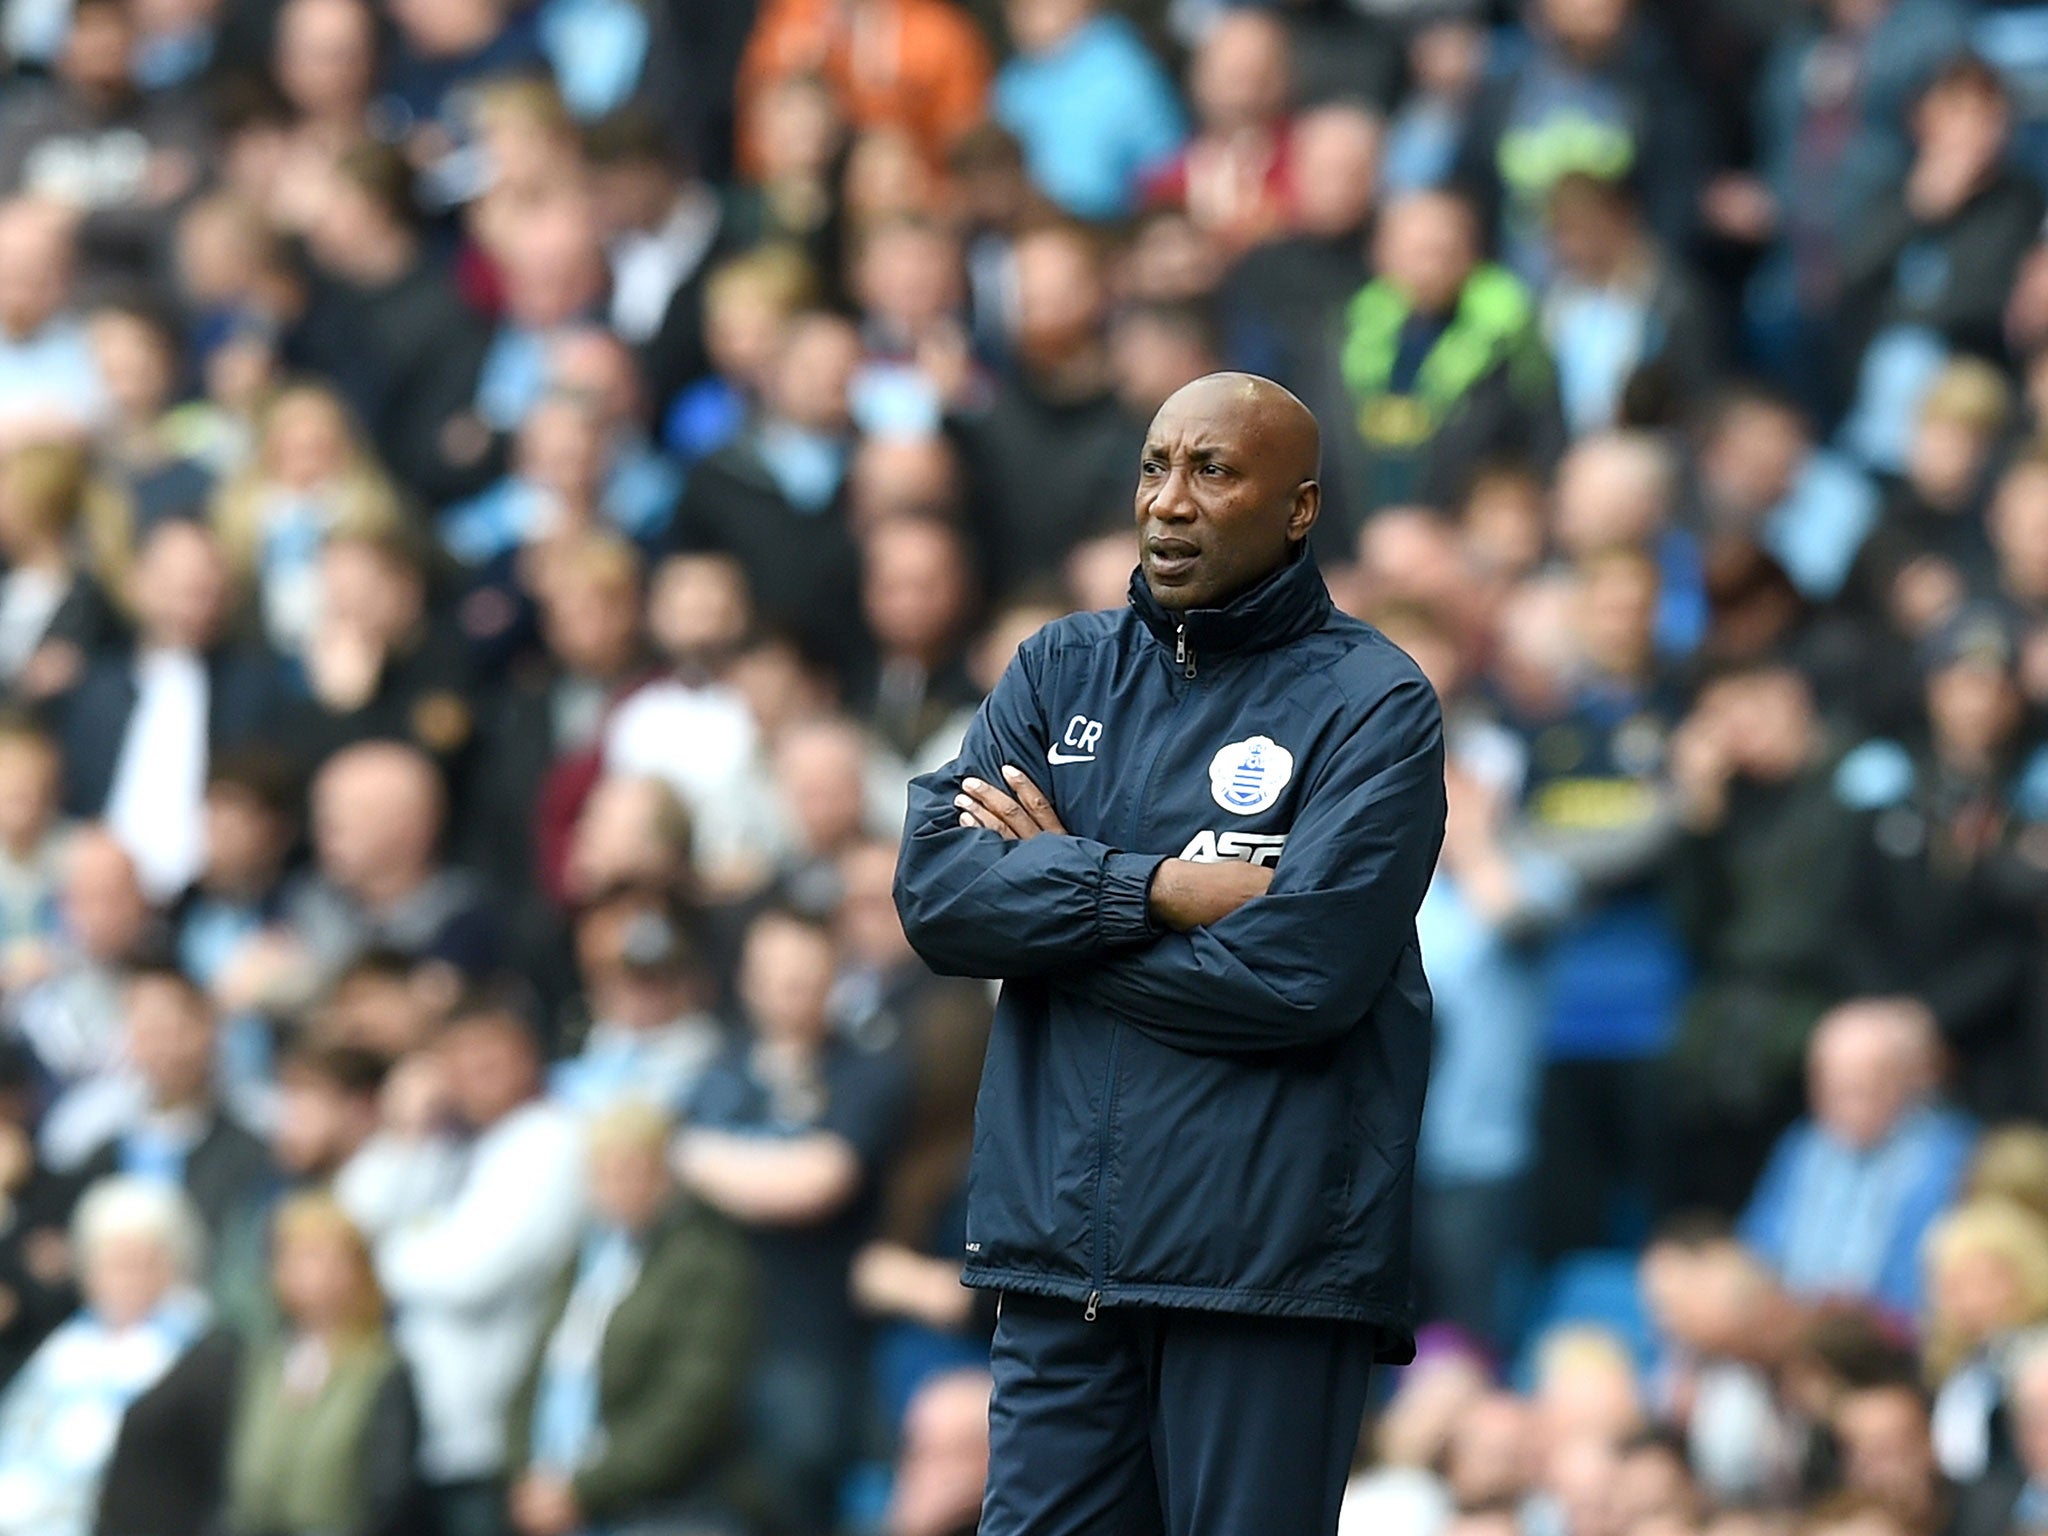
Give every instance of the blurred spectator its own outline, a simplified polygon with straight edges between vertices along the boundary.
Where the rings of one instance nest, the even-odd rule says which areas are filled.
[[[1535,1158],[1534,1136],[1543,1029],[1531,956],[1532,941],[1565,911],[1572,897],[1570,876],[1554,862],[1515,846],[1501,790],[1454,761],[1445,770],[1449,815],[1441,863],[1418,917],[1418,938],[1432,976],[1438,1043],[1421,1136],[1418,1201],[1418,1268],[1428,1316],[1456,1323],[1480,1340],[1504,1338],[1501,1284],[1510,1260],[1526,1247],[1526,1179]]]
[[[991,1388],[987,1373],[969,1370],[937,1377],[923,1385],[905,1417],[902,1445],[883,1528],[887,1536],[970,1536],[978,1524],[988,1459],[987,1405]]]
[[[396,491],[357,442],[342,401],[318,386],[297,386],[279,395],[268,408],[255,457],[243,473],[223,487],[212,511],[215,528],[238,583],[253,583],[268,644],[283,657],[300,658],[319,620],[319,562],[326,537],[341,527],[363,535],[396,528],[400,515]]]
[[[717,1022],[709,1013],[703,964],[678,913],[661,902],[623,894],[586,909],[578,925],[577,942],[592,1021],[579,1053],[556,1064],[550,1074],[550,1093],[557,1101],[588,1116],[598,1114],[625,1100],[647,1104],[672,1117],[694,1098],[698,1084],[724,1042]]]
[[[1987,514],[1988,530],[1997,570],[1986,594],[2002,608],[2018,640],[2020,684],[2031,706],[2038,708],[2048,701],[2048,460],[2036,454],[2021,454],[2008,465],[1994,488]]]
[[[77,1305],[71,1249],[66,1229],[78,1191],[74,1181],[53,1171],[39,1156],[32,1134],[37,1094],[30,1058],[16,1043],[0,1044],[0,1198],[6,1203],[0,1231],[0,1296],[8,1303],[0,1328],[0,1393],[45,1338]]]
[[[1967,1485],[2012,1457],[2011,1427],[2003,1402],[2008,1358],[2029,1329],[2048,1321],[2048,1223],[2022,1205],[1998,1198],[1973,1198],[1942,1218],[1928,1232],[1924,1247],[1929,1303],[1923,1352],[1928,1382],[1935,1390],[1930,1427],[1932,1448],[1943,1474],[1954,1483]]]
[[[1132,483],[1129,427],[1111,395],[1105,333],[1108,301],[1100,250],[1085,229],[1057,224],[1031,230],[1015,240],[1010,257],[1012,367],[985,410],[966,413],[955,423],[970,477],[969,504],[991,589],[1003,597],[1051,574],[1073,540],[1095,530],[1107,516],[1124,517]]]
[[[977,702],[979,696],[966,676],[962,649],[972,617],[973,581],[966,545],[953,525],[927,518],[899,517],[874,528],[863,544],[863,610],[879,654],[859,708],[885,744],[909,762],[922,758],[938,731],[960,707]]]
[[[1653,637],[1659,579],[1650,555],[1624,544],[1584,560],[1574,573],[1572,617],[1581,663],[1554,713],[1513,721],[1529,752],[1521,795],[1533,846],[1564,862],[1578,880],[1578,906],[1545,953],[1546,1065],[1540,1114],[1539,1243],[1544,1253],[1600,1244],[1619,1211],[1639,1207],[1657,1168],[1666,1127],[1653,1086],[1685,993],[1685,955],[1659,883],[1676,828],[1658,784],[1680,708],[1673,680],[1657,659]]]
[[[2027,1528],[2040,1519],[2036,1512],[2048,1481],[2048,1345],[2037,1333],[2025,1339],[2007,1368],[2008,1398],[2012,1415],[2016,1465],[1993,1469],[1965,1490],[1953,1519],[1958,1536],[1989,1536],[1995,1532]]]
[[[1468,6],[1452,4],[1422,13],[1408,38],[1406,54],[1413,87],[1389,120],[1384,172],[1388,193],[1397,195],[1442,185],[1452,176],[1489,63],[1487,34]]]
[[[738,983],[749,1034],[710,1070],[700,1088],[676,1156],[686,1186],[750,1230],[761,1269],[762,1349],[753,1382],[755,1441],[777,1512],[793,1530],[829,1530],[837,1482],[853,1450],[865,1339],[850,1298],[850,1266],[879,1199],[881,1174],[896,1140],[905,1091],[897,1061],[834,1038],[827,1006],[836,955],[830,932],[793,912],[771,909],[755,919],[747,934]]]
[[[82,673],[86,656],[107,643],[110,617],[100,586],[85,572],[78,551],[80,536],[111,491],[93,480],[90,460],[76,444],[38,443],[23,445],[0,460],[0,554],[7,572],[0,580],[0,681],[25,701],[40,702],[67,691]]]
[[[382,1056],[359,1045],[302,1043],[280,1057],[276,1068],[277,1102],[269,1148],[271,1160],[287,1185],[312,1192],[326,1188],[377,1130],[380,1123],[379,1097],[390,1065]]]
[[[934,164],[952,143],[983,116],[991,69],[988,44],[954,0],[854,0],[850,6],[827,0],[764,0],[741,62],[737,81],[743,125],[742,163],[759,170],[765,147],[746,128],[755,102],[781,80],[810,73],[823,77],[848,120],[860,129],[886,125],[907,130],[920,153]]]
[[[89,335],[97,368],[106,389],[107,407],[95,442],[93,496],[78,507],[91,573],[103,592],[120,590],[140,532],[164,516],[200,509],[210,497],[213,477],[177,428],[181,413],[175,408],[182,382],[180,343],[172,317],[154,302],[135,300],[98,305],[89,318]]]
[[[418,1386],[422,1421],[421,1466],[440,1528],[454,1536],[506,1531],[507,1415],[538,1340],[550,1284],[574,1245],[584,1199],[579,1130],[570,1115],[542,1099],[538,1044],[529,1026],[510,1009],[489,1000],[453,1016],[431,1049],[403,1062],[385,1089],[385,1125],[341,1172],[336,1197],[372,1240],[378,1278],[395,1311],[395,1338]]]
[[[1184,208],[1192,221],[1234,254],[1278,233],[1291,215],[1294,192],[1288,156],[1292,84],[1287,27],[1279,17],[1262,9],[1226,10],[1202,37],[1190,66],[1189,87],[1196,118],[1195,136],[1174,160],[1151,179],[1148,197]]]
[[[273,661],[228,639],[227,623],[233,591],[228,563],[216,538],[201,525],[173,518],[146,534],[127,593],[138,623],[132,649],[109,649],[96,658],[63,707],[69,808],[80,815],[102,817],[133,855],[146,890],[157,900],[174,896],[198,874],[204,855],[204,784],[212,753],[247,743],[273,724],[278,692]]]
[[[179,92],[140,90],[135,70],[148,58],[137,50],[136,17],[124,0],[73,0],[64,44],[51,79],[10,93],[7,112],[0,119],[0,194],[32,196],[63,207],[76,217],[84,275],[100,283],[148,274],[162,247],[177,203],[198,185],[210,148],[204,120],[189,97]]]
[[[509,1502],[520,1536],[565,1536],[596,1521],[710,1532],[734,1529],[742,1400],[753,1325],[752,1271],[744,1239],[726,1220],[675,1187],[666,1162],[670,1122],[665,1112],[641,1103],[606,1110],[591,1126],[588,1144],[591,1218],[578,1255],[553,1287],[540,1350],[514,1404],[509,1440],[512,1465],[520,1471]]]
[[[1922,84],[1964,44],[1965,12],[1950,0],[1830,0],[1775,37],[1757,88],[1756,175],[1720,176],[1708,187],[1702,209],[1716,232],[1735,240],[1772,246],[1749,286],[1746,305],[1751,344],[1775,375],[1807,405],[1828,412],[1834,393],[1828,328],[1805,316],[1829,312],[1840,296],[1845,248],[1860,218],[1907,169],[1907,106]]]
[[[1086,219],[1109,219],[1129,214],[1143,181],[1179,148],[1187,127],[1172,85],[1129,22],[1093,0],[1010,0],[1004,13],[1016,52],[996,76],[993,115],[1022,142],[1030,177],[1070,214]]]
[[[1670,1086],[1673,1145],[1666,1197],[1678,1205],[1705,1204],[1732,1212],[1749,1193],[1772,1143],[1797,1112],[1800,1070],[1811,1029],[1837,993],[1843,913],[1855,878],[1855,825],[1837,793],[1835,768],[1808,682],[1784,664],[1765,662],[1727,671],[1705,684],[1671,741],[1670,770],[1681,834],[1674,852],[1672,902],[1697,974],[1675,1045]]]
[[[69,310],[76,250],[71,215],[50,203],[18,198],[0,203],[0,448],[10,448],[43,436],[76,437],[95,425],[106,408],[105,388],[83,322]],[[116,0],[108,0],[98,8],[104,14],[118,10]]]
[[[278,921],[287,863],[297,841],[303,784],[291,761],[258,748],[220,757],[209,769],[205,801],[205,862],[195,882],[183,892],[172,911],[178,964],[228,1012],[237,1012],[263,1000],[279,962]]]
[[[1996,357],[2002,346],[2003,303],[2021,258],[2036,238],[2048,200],[2038,182],[2006,163],[2013,115],[2004,85],[1994,68],[1970,55],[1947,63],[1921,93],[1910,117],[1917,148],[1904,178],[1857,212],[1855,232],[1842,253],[1844,367],[1858,380],[1856,409],[1873,417],[1851,425],[1879,441],[1899,435],[1884,428],[1884,401],[1907,401],[1948,350]]]
[[[699,181],[658,122],[642,113],[628,113],[593,126],[585,138],[585,153],[592,171],[594,209],[605,235],[612,282],[608,316],[614,335],[637,351],[648,396],[663,409],[710,368],[706,335],[706,281],[724,260],[742,248],[746,233],[716,191]]]
[[[1872,622],[1912,641],[1924,640],[1955,615],[1968,593],[1988,586],[1992,557],[1981,514],[1995,451],[2011,417],[2011,390],[1993,367],[1978,360],[1962,359],[1941,370],[1920,399],[1900,476],[1890,486],[1882,519],[1865,544],[1851,578]]]
[[[1780,1395],[1778,1377],[1798,1348],[1805,1321],[1800,1309],[1765,1266],[1714,1219],[1678,1218],[1653,1236],[1640,1265],[1643,1293],[1664,1337],[1677,1352],[1667,1371],[1665,1390],[1687,1439],[1691,1466],[1712,1499],[1730,1501],[1782,1499],[1798,1489],[1803,1449],[1791,1407]]]
[[[2039,1113],[2042,1101],[2027,1080],[2034,1048],[2021,1025],[2030,954],[2037,938],[2024,878],[2014,878],[2012,849],[2027,827],[2048,818],[2047,759],[2034,758],[2025,740],[2014,641],[1996,614],[1967,608],[1924,645],[1926,746],[1917,756],[1885,741],[1869,743],[1843,764],[1860,818],[1857,861],[1840,939],[1843,981],[1850,990],[1875,995],[1910,994],[1926,1005],[1957,1062],[1959,1098],[1980,1114]]]
[[[58,813],[64,765],[51,735],[26,718],[0,717],[0,977],[17,987],[32,980],[34,970],[48,962],[54,944],[60,939],[59,894],[73,828]]]
[[[1507,453],[1523,453],[1547,464],[1558,454],[1560,430],[1554,382],[1530,293],[1511,273],[1480,260],[1479,229],[1469,204],[1449,193],[1421,191],[1385,208],[1374,235],[1377,276],[1348,303],[1337,367],[1349,406],[1337,419],[1356,422],[1354,432],[1333,431],[1331,480],[1350,530],[1378,507],[1410,499],[1449,500],[1462,465]]]
[[[326,1194],[308,1193],[287,1201],[275,1219],[274,1283],[285,1328],[244,1360],[228,1459],[225,1529],[235,1536],[317,1536],[328,1531],[400,1536],[416,1521],[418,1415],[406,1369],[386,1336],[384,1306],[367,1242],[346,1214]]]
[[[1460,158],[1459,175],[1470,186],[1484,190],[1485,204],[1499,220],[1504,258],[1511,268],[1534,283],[1546,275],[1541,236],[1546,207],[1560,176],[1573,172],[1634,179],[1642,190],[1646,224],[1670,250],[1687,249],[1697,223],[1699,196],[1714,154],[1698,99],[1656,19],[1630,0],[1542,0],[1534,9],[1531,52],[1481,92]]]
[[[0,1401],[0,1523],[27,1536],[148,1536],[199,1536],[213,1527],[222,1494],[222,1469],[232,1416],[237,1350],[233,1336],[210,1325],[207,1303],[195,1284],[204,1259],[199,1219],[176,1188],[153,1180],[116,1179],[90,1190],[79,1205],[72,1232],[86,1306],[45,1340]]]
[[[1232,366],[1284,378],[1313,378],[1330,314],[1366,283],[1367,225],[1378,199],[1382,125],[1377,115],[1361,105],[1334,103],[1304,111],[1294,123],[1288,147],[1295,210],[1287,233],[1250,249],[1231,269],[1219,297]]]
[[[1647,231],[1627,183],[1569,171],[1557,179],[1547,198],[1549,273],[1541,301],[1543,333],[1556,362],[1559,388],[1570,431],[1578,435],[1629,422],[1646,425],[1679,420],[1705,395],[1721,364],[1718,325],[1697,282]]]
[[[479,880],[467,871],[440,864],[438,851],[446,809],[444,788],[430,761],[416,749],[399,743],[372,741],[342,750],[324,766],[312,785],[312,827],[316,864],[295,882],[285,901],[284,920],[319,979],[330,979],[367,950],[386,947],[415,960],[434,960],[470,976],[487,974],[497,954],[497,921]]]
[[[273,1172],[263,1143],[222,1109],[216,1085],[216,1021],[204,993],[175,967],[133,968],[125,988],[126,1032],[119,1075],[83,1084],[52,1109],[45,1131],[54,1136],[58,1128],[95,1146],[76,1174],[87,1185],[115,1175],[154,1179],[183,1188],[210,1242],[215,1244],[269,1192]]]
[[[1744,1239],[1800,1294],[1864,1297],[1909,1318],[1918,1310],[1922,1293],[1919,1253],[1922,1237],[1960,1183],[1974,1134],[1966,1121],[1933,1102],[1938,1038],[1925,1008],[1908,1000],[1877,998],[1847,1002],[1824,1017],[1812,1036],[1808,1075],[1810,1117],[1785,1133],[1742,1217]]]
[[[11,1028],[29,1050],[46,1085],[61,1088],[114,1066],[122,1031],[122,985],[126,966],[147,955],[161,936],[157,918],[142,891],[133,859],[105,827],[81,828],[66,850],[58,902],[62,938],[48,950],[19,956],[9,1003]],[[44,1143],[44,1154],[69,1167],[89,1148],[59,1149]]]
[[[299,324],[296,344],[309,365],[334,378],[350,400],[384,463],[401,484],[437,504],[475,487],[488,466],[489,433],[469,412],[484,359],[487,327],[459,298],[449,274],[423,240],[412,172],[401,155],[382,145],[363,143],[347,148],[315,177],[306,237],[316,279],[309,311]],[[310,0],[315,6],[352,5],[354,0]]]
[[[842,493],[850,449],[847,391],[860,355],[859,337],[850,323],[815,311],[792,320],[783,332],[762,415],[739,440],[709,457],[693,471],[671,533],[672,547],[684,552],[725,552],[738,560],[762,617],[797,634],[843,669],[861,649],[860,626],[841,577],[857,560],[846,530]]]
[[[1810,424],[1792,401],[1759,388],[1740,386],[1721,392],[1704,413],[1697,456],[1696,490],[1700,519],[1711,533],[1750,537],[1777,560],[1804,596],[1816,600],[1833,599],[1841,590],[1878,515],[1877,495],[1869,480],[1849,461],[1814,442]]]

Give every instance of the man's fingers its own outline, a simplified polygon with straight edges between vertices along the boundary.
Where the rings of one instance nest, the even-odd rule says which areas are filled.
[[[1047,832],[1064,834],[1065,830],[1047,796],[1017,766],[1005,765],[1001,771],[1025,811],[1040,829]]]
[[[960,826],[968,828],[977,828],[994,832],[1006,840],[1017,840],[1017,834],[1010,828],[986,813],[977,810],[962,812],[960,819]]]
[[[992,830],[1007,830],[1008,835],[1027,838],[1038,830],[1036,825],[1013,799],[998,788],[978,778],[968,778],[963,781],[963,793],[956,797],[955,803],[962,811],[975,814]]]

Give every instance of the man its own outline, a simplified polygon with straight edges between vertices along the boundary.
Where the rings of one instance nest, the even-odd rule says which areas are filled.
[[[1368,627],[1336,612],[1306,541],[1320,508],[1318,426],[1302,403],[1269,380],[1218,373],[1169,398],[1147,432],[1135,501],[1141,558],[1128,612],[1069,617],[1025,642],[949,766],[915,781],[896,893],[909,938],[935,970],[1005,979],[984,1074],[967,1227],[967,1283],[1004,1293],[993,1353],[992,1460],[984,1532],[1332,1533],[1374,1362],[1411,1358],[1408,1255],[1415,1139],[1429,1051],[1428,1002],[1413,926],[1440,844],[1445,812],[1439,707],[1419,668]]]
[[[1740,1234],[1796,1294],[1857,1297],[1906,1317],[1920,1316],[1923,1280],[1918,1256],[1925,1232],[1962,1186],[1975,1137],[1967,1120],[1934,1102],[1940,1047],[1935,1023],[1926,1006],[1910,998],[1864,998],[1844,1003],[1822,1019],[1811,1041],[1808,1072],[1810,1115],[1782,1137],[1741,1220]]]
[[[501,1004],[486,1002],[457,1013],[432,1047],[400,1064],[386,1087],[384,1126],[341,1171],[335,1195],[372,1241],[378,1278],[395,1314],[395,1338],[421,1388],[421,1462],[441,1530],[466,1533],[501,1532],[508,1415],[539,1338],[552,1284],[574,1250],[585,1208],[580,1129],[574,1116],[543,1099],[539,1043],[524,1018]]]
[[[350,747],[331,758],[314,781],[311,800],[316,868],[296,882],[284,903],[285,923],[304,950],[313,974],[322,982],[335,978],[367,950],[387,947],[414,961],[440,961],[471,977],[487,974],[498,956],[498,921],[480,881],[462,871],[441,865],[437,852],[446,816],[444,787],[429,758],[401,742],[373,741]]]
[[[1386,209],[1373,234],[1376,276],[1348,302],[1339,331],[1336,387],[1353,426],[1335,439],[1343,512],[1349,521],[1332,530],[1349,536],[1373,510],[1413,498],[1442,506],[1455,498],[1459,478],[1480,460],[1510,455],[1549,467],[1565,440],[1552,370],[1542,342],[1537,309],[1529,291],[1506,268],[1482,261],[1479,225],[1469,203],[1451,192],[1424,191],[1398,199]]]
[[[18,197],[0,204],[0,450],[47,438],[73,438],[83,435],[105,412],[108,394],[84,324],[70,310],[76,254],[74,221],[62,207]]]
[[[205,525],[174,517],[145,536],[129,586],[137,626],[133,645],[96,657],[62,709],[62,734],[71,774],[67,783],[68,808],[75,814],[102,818],[134,858],[147,894],[165,901],[182,892],[200,872],[205,860],[205,790],[208,767],[215,752],[254,741],[272,719],[280,693],[273,658],[231,639],[232,579],[216,538]]]

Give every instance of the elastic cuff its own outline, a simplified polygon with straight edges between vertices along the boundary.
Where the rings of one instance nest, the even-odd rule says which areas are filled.
[[[1162,930],[1150,919],[1148,903],[1150,885],[1158,867],[1166,861],[1163,855],[1112,852],[1106,856],[1097,903],[1098,934],[1104,946],[1137,944],[1154,937]]]

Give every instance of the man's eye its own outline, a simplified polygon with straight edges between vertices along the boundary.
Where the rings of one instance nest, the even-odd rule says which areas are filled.
[[[1141,463],[1141,473],[1147,475],[1156,475],[1162,471],[1162,467],[1157,461],[1147,460]]]
[[[1211,477],[1221,476],[1226,473],[1224,466],[1214,463],[1203,466],[1202,473]]]

